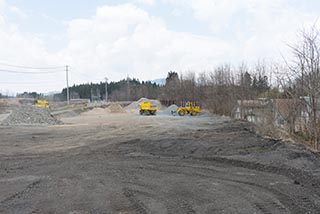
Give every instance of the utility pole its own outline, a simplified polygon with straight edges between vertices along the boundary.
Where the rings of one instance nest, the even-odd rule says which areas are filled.
[[[108,102],[108,98],[107,85],[108,78],[106,76],[105,81],[105,98],[106,104]]]
[[[68,77],[68,67],[70,66],[66,65],[66,77],[67,91],[67,102],[68,106],[70,103],[69,88]]]
[[[130,97],[130,82],[129,75],[127,75],[127,101],[129,101]]]

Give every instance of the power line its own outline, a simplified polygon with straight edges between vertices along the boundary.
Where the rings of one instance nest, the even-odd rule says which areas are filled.
[[[36,71],[30,72],[22,71],[12,70],[0,69],[0,72],[12,73],[23,74],[41,74],[56,73],[61,72],[64,70],[56,71]]]
[[[69,69],[67,64],[65,67],[66,74],[66,78],[67,92],[67,104],[69,105],[70,104],[70,100],[69,87],[68,74],[69,76],[68,71]]]
[[[80,71],[74,72],[76,71],[69,71],[70,73],[78,77],[80,79],[78,80],[83,80],[84,77],[86,81],[87,80],[96,81],[101,81],[100,77],[99,79],[95,76],[91,76],[87,74],[79,72]],[[74,67],[70,67],[74,69],[72,70],[75,70]]]
[[[6,84],[11,85],[9,84],[17,85],[15,84],[23,85],[27,85],[31,84],[29,85],[36,84],[55,84],[55,83],[51,81],[52,82],[46,81],[41,81],[37,82],[0,82],[0,84]]]
[[[79,72],[80,71],[76,69],[78,68],[72,67],[70,67],[74,70],[69,72],[73,72],[71,73],[75,74],[79,76],[80,75],[86,78],[90,78],[93,76],[90,76],[87,74]]]
[[[1,63],[0,61],[0,65],[11,67],[20,68],[28,69],[43,70],[58,69],[64,68],[66,66],[61,66],[45,67],[36,67],[28,66],[16,65],[5,63]]]

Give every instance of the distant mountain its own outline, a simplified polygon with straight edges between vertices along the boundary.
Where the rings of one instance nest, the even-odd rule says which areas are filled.
[[[165,85],[166,81],[166,80],[167,79],[164,78],[160,79],[150,80],[151,83],[155,83],[161,86]]]

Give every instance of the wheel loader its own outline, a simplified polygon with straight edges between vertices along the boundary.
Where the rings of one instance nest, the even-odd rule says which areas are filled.
[[[199,105],[198,105],[194,102],[188,101],[185,106],[180,106],[175,110],[171,111],[172,114],[177,113],[181,116],[183,116],[187,114],[190,114],[192,116],[197,116],[195,115],[199,114],[201,109]]]
[[[155,115],[158,109],[158,107],[154,105],[152,105],[150,101],[144,101],[146,102],[141,102],[140,105],[140,112],[139,110],[140,115]]]
[[[35,106],[49,108],[49,105],[47,101],[43,99],[38,99],[35,104]]]

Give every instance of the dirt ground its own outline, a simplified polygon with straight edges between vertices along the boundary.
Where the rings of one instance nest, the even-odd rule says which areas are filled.
[[[121,114],[82,115],[74,117],[63,118],[64,125],[46,126],[34,126],[0,127],[0,213],[116,213],[120,214],[139,213],[170,213],[174,214],[201,213],[320,213],[320,157],[300,146],[262,137],[254,133],[254,126],[248,123],[211,115],[176,117],[167,115],[147,116],[125,113]]]

